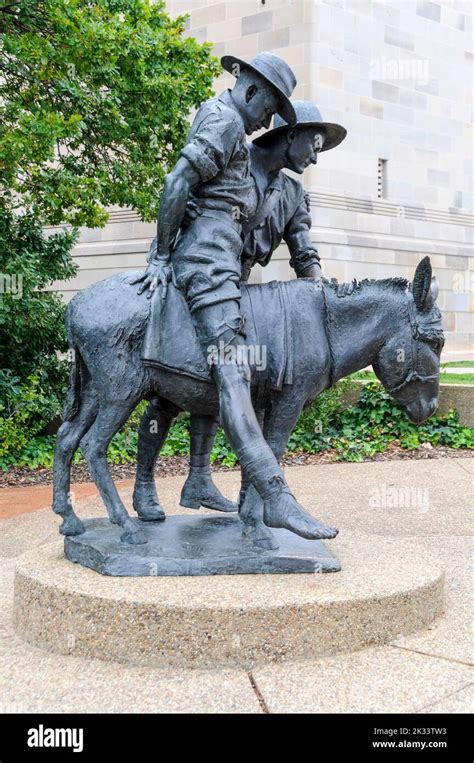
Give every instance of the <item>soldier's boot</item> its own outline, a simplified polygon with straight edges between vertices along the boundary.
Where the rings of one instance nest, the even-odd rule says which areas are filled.
[[[210,467],[210,458],[215,435],[218,427],[218,420],[211,416],[200,416],[192,415],[190,427],[190,470],[186,481],[181,492],[180,505],[188,508],[199,509],[201,506],[223,512],[236,512],[238,508],[237,504],[229,500],[221,493],[213,482]]]

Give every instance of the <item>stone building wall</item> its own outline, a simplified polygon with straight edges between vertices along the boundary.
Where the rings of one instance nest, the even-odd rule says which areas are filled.
[[[189,12],[188,33],[200,40],[213,41],[216,56],[231,52],[247,59],[266,49],[278,53],[293,67],[299,83],[293,97],[314,100],[327,120],[344,124],[349,135],[338,149],[320,155],[318,166],[305,171],[304,184],[311,197],[313,222],[312,237],[320,251],[326,275],[343,280],[366,277],[411,276],[419,259],[429,253],[440,288],[439,304],[444,314],[448,350],[465,355],[472,348],[473,264],[471,249],[473,219],[471,110],[472,106],[472,4],[461,0],[391,0],[387,3],[373,0],[245,0],[170,0],[168,7],[172,14]],[[75,253],[81,268],[77,279],[62,287],[67,299],[79,288],[123,269],[142,267],[154,227],[140,222],[133,212],[112,209],[109,225],[102,231],[84,230]],[[282,246],[267,269],[255,268],[254,281],[291,277],[287,252]],[[216,93],[229,85],[232,78],[226,73],[215,82]]]

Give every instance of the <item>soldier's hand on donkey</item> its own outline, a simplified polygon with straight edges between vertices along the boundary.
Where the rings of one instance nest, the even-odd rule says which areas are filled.
[[[155,290],[160,284],[161,288],[161,297],[165,299],[170,279],[175,286],[175,283],[173,270],[168,258],[158,256],[157,251],[156,238],[152,243],[150,250],[147,256],[148,265],[146,271],[131,281],[132,284],[141,283],[138,294],[142,294],[148,288],[147,298],[150,298]]]

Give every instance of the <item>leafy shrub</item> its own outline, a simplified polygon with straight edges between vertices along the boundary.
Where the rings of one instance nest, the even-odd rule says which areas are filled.
[[[53,394],[48,383],[46,391],[42,385],[42,378],[40,374],[31,374],[23,383],[9,370],[1,370],[0,375],[0,466],[4,469],[15,465],[33,468],[40,466],[51,466],[53,461],[52,437],[39,436],[46,423],[56,416],[61,406],[59,399]]]
[[[343,399],[351,384],[348,379],[320,395],[302,414],[290,438],[288,451],[314,453],[334,449],[339,460],[361,461],[387,449],[391,443],[398,443],[409,451],[427,442],[436,445],[444,445],[454,448],[474,448],[474,430],[460,424],[458,413],[452,410],[443,416],[434,416],[421,426],[412,425],[400,408],[378,383],[370,383],[364,386],[358,405],[343,409]],[[12,391],[8,400],[8,407],[0,408],[0,468],[5,470],[13,466],[50,467],[53,460],[54,436],[41,436],[41,421],[56,410],[58,399],[48,399],[41,387],[40,380],[33,375],[24,386],[9,379],[8,384]],[[111,463],[121,464],[135,461],[140,417],[146,406],[143,401],[110,443],[108,456]],[[172,426],[162,452],[162,456],[183,455],[189,454],[189,414],[182,414]],[[222,429],[219,428],[210,460],[231,467],[238,463]],[[76,453],[75,463],[83,457]],[[0,392],[2,385],[2,377],[0,373]]]
[[[328,446],[336,449],[341,460],[360,461],[386,449],[390,443],[397,442],[406,449],[415,449],[425,442],[435,445],[444,445],[454,448],[474,448],[474,430],[460,424],[458,413],[452,410],[443,416],[433,416],[425,424],[418,426],[410,422],[401,408],[377,381],[365,385],[357,405],[341,411],[333,425],[334,429],[327,440]]]
[[[30,214],[16,215],[10,210],[4,208],[0,213],[0,365],[2,372],[8,372],[0,386],[0,402],[6,403],[4,395],[8,396],[7,381],[19,378],[24,385],[31,374],[36,376],[44,394],[61,399],[67,379],[67,364],[59,359],[58,353],[67,351],[67,345],[64,324],[64,305],[59,295],[48,290],[55,281],[71,278],[77,270],[70,253],[77,237],[73,231],[63,231],[50,236],[44,236],[41,223]]]

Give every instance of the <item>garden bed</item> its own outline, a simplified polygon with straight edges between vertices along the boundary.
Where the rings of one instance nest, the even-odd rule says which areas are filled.
[[[379,384],[370,381],[363,383],[345,380],[319,396],[301,415],[289,439],[285,462],[290,465],[329,463],[337,461],[361,462],[367,460],[385,460],[393,458],[426,458],[470,455],[474,444],[474,430],[461,423],[458,413],[452,409],[442,416],[434,416],[419,427],[411,423],[401,409]],[[4,439],[0,438],[0,486],[47,484],[51,481],[51,468],[53,464],[55,435],[29,434],[28,420],[37,421],[20,407],[21,416],[15,421],[15,413],[8,419],[4,419]],[[142,403],[111,442],[108,452],[108,459],[114,479],[128,479],[134,477],[139,422],[146,403]],[[190,416],[184,413],[173,423],[163,448],[157,469],[157,476],[186,473],[188,466]],[[235,467],[238,460],[227,442],[224,431],[218,430],[211,457],[214,468],[223,469]],[[72,479],[76,482],[90,481],[89,470],[79,451],[74,458]],[[348,398],[356,394],[357,404],[348,407]]]
[[[473,451],[468,449],[457,449],[444,446],[433,446],[429,443],[425,443],[417,449],[411,450],[404,449],[397,443],[391,443],[384,452],[363,458],[363,462],[395,460],[420,460],[446,458],[474,458]],[[6,472],[0,472],[0,488],[21,487],[52,484],[52,478],[53,472],[51,468],[42,468],[32,469],[16,467]],[[288,467],[334,463],[341,462],[337,450],[334,449],[318,453],[286,453],[283,459],[284,465]],[[161,457],[154,472],[157,478],[179,475],[186,475],[189,467],[189,457],[182,455]],[[133,462],[120,465],[109,465],[114,480],[134,479],[136,467]],[[86,463],[73,464],[71,477],[72,483],[83,483],[90,482],[91,478]],[[212,471],[219,472],[239,469],[239,466],[225,466],[221,463],[217,462],[211,466]]]

